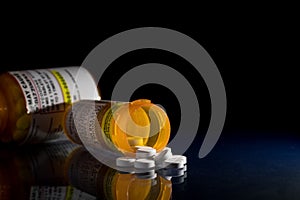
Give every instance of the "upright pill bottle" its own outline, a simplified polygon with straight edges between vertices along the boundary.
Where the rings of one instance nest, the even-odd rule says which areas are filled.
[[[89,151],[93,155],[101,162],[113,168],[117,167],[115,159],[121,156],[135,156],[136,146],[149,146],[155,148],[159,152],[168,144],[170,135],[170,123],[166,112],[159,106],[146,99],[140,99],[130,102],[120,102],[106,101],[102,100],[98,101],[84,100],[74,103],[66,112],[64,123],[64,129],[67,136],[73,141],[77,143],[82,143]]]
[[[40,69],[8,72],[0,74],[0,142],[21,144],[32,143],[38,143],[47,140],[57,138],[63,134],[63,125],[62,127],[64,113],[68,107],[73,103],[80,100],[85,99],[100,100],[97,86],[90,73],[82,67],[62,67],[64,68]]]

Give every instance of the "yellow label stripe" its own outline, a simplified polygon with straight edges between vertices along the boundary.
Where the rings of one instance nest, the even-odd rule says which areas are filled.
[[[52,73],[58,81],[59,84],[62,90],[63,95],[64,99],[64,102],[70,104],[72,103],[71,95],[67,84],[64,78],[58,71],[54,70],[51,71]]]

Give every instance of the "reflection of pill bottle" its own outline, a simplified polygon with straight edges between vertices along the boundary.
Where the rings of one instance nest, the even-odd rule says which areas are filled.
[[[137,199],[141,200],[145,199],[168,200],[171,198],[172,188],[172,182],[159,176],[156,176],[150,179],[140,179],[137,175],[128,173],[122,173],[101,163],[97,160],[85,149],[81,147],[75,150],[70,156],[66,165],[66,176],[69,178],[70,184],[77,188],[90,194],[96,196],[100,199],[114,200]]]
[[[64,128],[67,135],[74,141],[79,143],[81,142],[86,146],[97,149],[104,150],[108,149],[121,151],[123,153],[134,153],[136,150],[135,146],[150,146],[154,148],[158,151],[162,150],[168,143],[170,135],[170,123],[166,113],[163,109],[153,103],[149,100],[142,99],[131,102],[92,101],[90,100],[81,101],[76,103],[66,112]]]
[[[36,189],[40,186],[66,186],[68,182],[65,176],[64,170],[67,157],[80,145],[76,145],[68,141],[59,141],[61,142],[38,145],[17,149],[13,149],[3,152],[3,154],[9,155],[5,157],[1,157],[0,168],[0,200],[16,199],[20,200],[25,199],[36,199],[32,197],[38,196]],[[2,150],[0,150],[0,155],[2,154]]]
[[[63,114],[68,105],[81,99],[87,99],[100,100],[97,87],[92,77],[88,71],[81,67],[67,67],[65,68],[30,70],[21,71],[7,72],[0,75],[0,142],[11,142],[20,144],[29,143],[35,143],[59,137],[63,134],[62,125]]]

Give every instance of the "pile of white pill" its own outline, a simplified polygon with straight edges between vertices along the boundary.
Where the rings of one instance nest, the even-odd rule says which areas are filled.
[[[132,169],[134,173],[139,174],[140,177],[145,178],[152,178],[156,175],[155,171],[157,170],[161,175],[168,177],[176,177],[183,176],[187,169],[186,165],[187,163],[187,157],[180,155],[173,155],[170,147],[165,147],[161,152],[157,153],[155,149],[151,147],[147,146],[136,146],[136,150],[135,157],[120,157],[116,159],[116,165],[120,170],[125,169]]]

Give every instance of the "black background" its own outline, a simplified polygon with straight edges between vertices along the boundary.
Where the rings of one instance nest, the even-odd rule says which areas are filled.
[[[200,19],[200,16],[178,20],[174,18],[169,20],[157,18],[149,20],[136,19],[125,21],[117,20],[109,22],[101,16],[87,16],[84,20],[80,13],[73,13],[65,18],[55,17],[55,13],[44,18],[39,15],[2,18],[0,42],[1,58],[1,71],[27,69],[72,66],[79,66],[91,50],[105,39],[120,32],[133,28],[148,26],[155,26],[173,29],[181,32],[193,38],[203,46],[215,62],[223,78],[227,94],[228,108],[226,121],[222,137],[238,135],[244,137],[274,137],[297,136],[299,132],[299,79],[297,55],[298,51],[296,25],[294,16],[278,13],[259,14],[253,11],[245,15],[235,15],[231,17],[219,17],[215,20]],[[99,84],[104,99],[108,99],[114,84],[120,75],[131,67],[151,61],[161,62],[177,69],[191,82],[199,97],[203,98],[201,105],[201,110],[204,114],[200,126],[200,134],[204,133],[209,122],[209,100],[207,90],[203,81],[193,70],[183,59],[169,53],[150,50],[144,50],[130,53],[118,59],[112,64]],[[142,86],[131,98],[150,98],[156,103],[160,103],[166,108],[171,120],[173,131],[177,129],[180,116],[180,111],[175,95],[166,88],[155,85]],[[184,70],[180,69],[181,64],[185,66]]]

